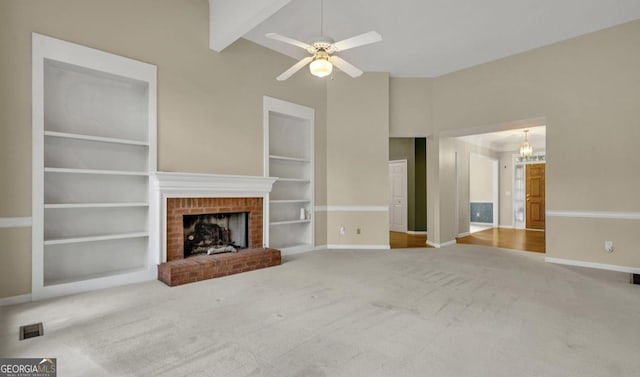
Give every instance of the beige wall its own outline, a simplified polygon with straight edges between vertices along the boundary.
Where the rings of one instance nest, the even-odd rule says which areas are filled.
[[[493,202],[493,164],[491,160],[483,157],[479,157],[476,153],[470,154],[469,173],[469,198],[470,202]]]
[[[0,248],[0,271],[0,298],[27,294],[31,293],[31,228],[0,228],[0,241],[2,246]]]
[[[389,137],[424,137],[428,136],[432,133],[433,125],[433,95],[432,91],[433,79],[429,78],[390,78],[389,85]]]
[[[387,73],[368,73],[355,80],[341,73],[336,73],[333,79],[327,82],[327,205],[332,206],[388,206],[388,152],[389,140],[389,78]],[[388,244],[388,212],[368,212],[365,216],[355,215],[348,212],[330,211],[328,215],[328,244],[344,242],[360,244]],[[344,225],[348,229],[360,228],[365,235],[355,238],[341,240],[334,237],[340,225]]]
[[[468,143],[456,139],[451,145],[451,149],[448,153],[454,152],[457,159],[455,161],[457,172],[456,185],[446,189],[449,195],[445,196],[450,200],[455,200],[455,193],[457,190],[458,196],[458,218],[455,233],[451,232],[446,235],[447,238],[440,241],[443,242],[454,240],[456,235],[469,232],[470,220],[470,212],[469,203],[472,201],[492,201],[492,175],[491,160],[479,156],[485,156],[491,158],[497,158],[498,154],[493,150]],[[476,178],[486,182],[486,186],[479,197],[474,198],[474,194],[471,188],[471,181],[473,173],[479,173],[471,165],[474,160],[484,162],[489,168],[488,172],[483,170],[480,177]]]
[[[0,176],[5,177],[0,187],[0,217],[31,216],[31,33],[36,32],[157,65],[158,73],[158,170],[249,175],[263,175],[262,96],[267,95],[308,106],[316,109],[316,200],[320,206],[326,202],[325,132],[326,98],[325,80],[316,80],[305,70],[285,82],[277,82],[274,78],[294,63],[292,59],[241,39],[220,54],[208,49],[208,0],[109,0],[0,0],[0,125]],[[30,292],[29,279],[17,278],[30,275],[30,246],[23,245],[23,230],[2,230],[0,241],[3,245],[15,245],[15,239],[21,239],[21,246],[11,251],[16,262],[8,273],[0,274],[1,297]],[[321,233],[325,232],[326,222],[319,220],[315,229]]]
[[[637,193],[640,182],[640,175],[633,173],[640,164],[640,154],[636,153],[640,132],[640,48],[640,20],[437,78],[434,83],[434,126],[437,132],[475,127],[543,116],[547,119],[547,209],[586,211],[640,211],[640,197]],[[591,254],[574,249],[568,250],[565,243],[554,237],[547,239],[547,252],[550,257],[568,258],[640,267],[640,254],[633,248],[619,247],[614,254],[595,257]],[[442,228],[453,221],[448,210],[451,201],[441,200],[437,215]],[[564,240],[578,239],[584,233],[577,228],[566,227],[573,230],[558,236]],[[440,161],[440,187],[446,197],[447,185],[441,181],[448,173],[448,167]],[[550,235],[558,234],[557,223],[549,219],[547,228]],[[622,233],[617,235],[617,241],[623,245],[635,235]],[[598,245],[608,236],[597,230],[591,237],[599,239]],[[601,229],[606,229],[612,220],[600,219]],[[447,145],[439,147],[441,157],[448,153]],[[578,223],[583,220],[574,218],[566,220]],[[441,228],[439,238],[447,236]]]
[[[387,212],[366,212],[350,211],[348,212],[329,212],[328,217],[327,226],[328,230],[327,235],[327,244],[343,246],[346,245],[355,245],[381,247],[388,247],[389,243],[388,237],[389,221]],[[339,231],[343,225],[345,229],[345,234],[341,235]],[[361,233],[356,233],[359,228]]]

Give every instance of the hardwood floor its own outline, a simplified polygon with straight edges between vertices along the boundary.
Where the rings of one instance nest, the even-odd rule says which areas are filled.
[[[409,234],[401,232],[395,232],[391,231],[389,239],[390,239],[390,245],[392,249],[403,248],[425,248],[432,247],[426,244],[427,239],[427,235],[417,235]]]
[[[480,231],[464,237],[456,238],[458,244],[470,244],[481,245],[536,252],[545,253],[545,231],[537,231],[517,229],[493,228]]]

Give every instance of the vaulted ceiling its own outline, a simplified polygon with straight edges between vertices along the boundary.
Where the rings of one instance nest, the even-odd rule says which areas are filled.
[[[338,41],[373,29],[383,35],[382,42],[343,52],[341,56],[365,71],[389,72],[394,77],[434,77],[529,50],[640,18],[640,0],[375,0],[324,0],[323,25],[324,34]],[[211,48],[220,51],[239,38],[243,37],[261,45],[297,59],[307,56],[305,51],[265,37],[267,32],[274,32],[307,42],[320,34],[321,24],[320,10],[321,0],[210,0]]]

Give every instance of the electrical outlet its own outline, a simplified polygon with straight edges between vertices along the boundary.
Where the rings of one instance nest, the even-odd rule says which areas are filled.
[[[604,242],[604,248],[606,252],[610,253],[614,251],[613,242],[608,240]]]
[[[345,235],[346,231],[345,227],[343,226],[341,226],[339,230],[340,235]]]
[[[358,228],[357,227],[356,234],[361,234],[361,230],[362,229]]]

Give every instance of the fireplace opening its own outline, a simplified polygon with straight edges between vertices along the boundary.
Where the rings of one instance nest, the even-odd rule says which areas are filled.
[[[228,252],[234,252],[248,247],[248,228],[249,212],[236,212],[234,213],[217,213],[207,214],[183,215],[184,258],[196,255],[221,253]]]

